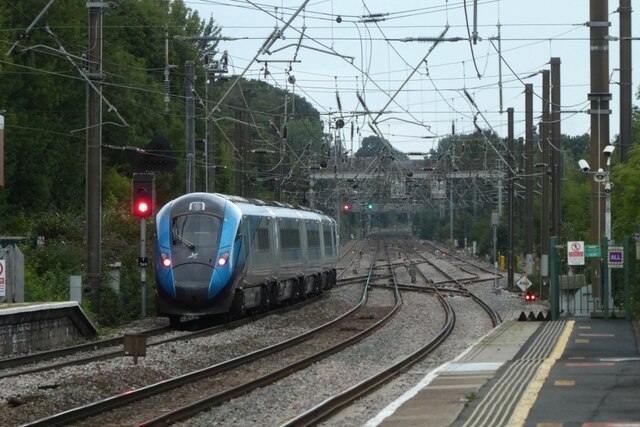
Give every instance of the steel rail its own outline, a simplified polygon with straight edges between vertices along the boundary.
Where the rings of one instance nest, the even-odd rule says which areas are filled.
[[[215,334],[251,323],[270,315],[284,313],[301,308],[323,296],[317,295],[290,306],[285,306],[278,309],[265,312],[206,328],[198,331],[190,332],[180,336],[171,337],[147,344],[147,348],[171,342],[183,341]],[[16,362],[11,365],[12,359],[2,360],[8,362],[6,367],[15,367],[24,364],[30,364],[89,351],[95,351],[99,348],[105,348],[123,345],[124,337],[120,336],[100,341],[100,346],[95,348],[89,343],[57,350],[14,358]],[[96,355],[40,366],[10,372],[0,373],[0,379],[35,373],[70,366],[75,366],[125,356],[124,348]],[[170,331],[172,329],[167,326],[143,332],[146,336],[155,336],[162,332]],[[195,325],[195,321],[183,322],[183,326]],[[38,360],[39,355],[47,356]],[[102,344],[103,341],[109,344]],[[22,362],[23,357],[26,361]]]
[[[151,420],[145,422],[139,425],[146,427],[167,425],[187,419],[203,411],[236,397],[249,393],[257,388],[266,386],[314,363],[355,344],[387,324],[399,311],[401,304],[400,294],[396,288],[394,294],[395,306],[381,319],[376,322],[370,327],[335,345],[316,353],[290,365],[251,381],[218,394],[209,396],[191,404],[177,409]],[[367,290],[371,287],[370,281],[376,258],[374,254],[369,270],[369,274],[365,286]],[[378,250],[376,247],[376,255]]]
[[[369,280],[367,280],[363,289],[362,297],[358,303],[348,311],[340,316],[316,328],[274,345],[222,362],[218,364],[150,385],[122,394],[114,396],[79,407],[74,408],[28,423],[23,426],[63,426],[96,415],[128,405],[139,401],[209,377],[278,352],[304,341],[314,335],[330,328],[343,321],[358,312],[366,302],[369,288]],[[259,387],[262,383],[256,379],[253,387]],[[373,268],[374,260],[371,261],[370,273]],[[292,373],[289,366],[287,372]]]
[[[311,426],[327,418],[332,414],[346,407],[362,396],[377,388],[422,359],[440,345],[451,333],[455,325],[455,313],[447,301],[438,293],[436,288],[430,292],[435,292],[445,312],[446,319],[442,328],[434,338],[425,345],[396,363],[354,386],[328,399],[285,423],[280,427]]]

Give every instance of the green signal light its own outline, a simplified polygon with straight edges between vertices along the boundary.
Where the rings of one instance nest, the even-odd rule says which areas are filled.
[[[373,204],[371,203],[368,204],[368,209],[373,209]]]

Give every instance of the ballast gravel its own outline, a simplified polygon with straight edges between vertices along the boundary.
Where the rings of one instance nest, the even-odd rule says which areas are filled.
[[[362,288],[355,285],[339,286],[326,293],[322,300],[283,314],[269,316],[263,319],[216,335],[147,348],[147,356],[139,358],[136,365],[131,358],[120,357],[106,361],[0,379],[0,426],[13,426],[33,421],[66,409],[150,384],[253,351],[297,335],[346,312],[362,298]],[[444,314],[436,298],[424,293],[402,292],[403,305],[391,323],[359,343],[271,385],[235,399],[181,424],[186,426],[264,426],[279,425],[341,391],[381,370],[396,360],[414,351],[425,341],[431,339],[444,323]],[[469,297],[453,296],[447,298],[456,311],[456,326],[454,333],[439,349],[381,390],[361,400],[347,411],[344,411],[323,424],[328,426],[361,425],[414,384],[429,371],[452,359],[492,329],[488,318]],[[449,268],[452,275],[458,274],[461,280],[469,277],[469,271],[486,278],[485,282],[464,285],[477,296],[494,308],[503,320],[516,320],[522,311],[546,312],[545,303],[525,304],[519,294],[496,290],[492,277],[486,273],[470,270],[461,273],[458,268],[439,259],[438,267]],[[393,300],[389,289],[372,288],[366,303],[372,306],[389,306]],[[351,275],[365,274],[374,252],[366,252],[344,270]],[[150,318],[127,326],[126,331],[146,330],[165,320]],[[399,282],[411,284],[409,269],[401,266],[394,269]],[[351,258],[349,255],[341,257],[341,263]]]

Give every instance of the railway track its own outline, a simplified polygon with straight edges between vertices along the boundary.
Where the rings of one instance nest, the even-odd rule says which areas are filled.
[[[351,404],[364,395],[379,387],[421,360],[436,349],[452,334],[455,323],[455,314],[453,309],[446,299],[442,297],[442,292],[455,293],[465,296],[469,296],[487,313],[494,327],[501,322],[500,316],[486,303],[461,286],[456,289],[448,288],[441,290],[419,270],[417,270],[429,287],[408,285],[396,286],[400,291],[427,292],[436,294],[446,314],[446,320],[442,328],[434,338],[414,352],[367,379],[342,392],[337,394],[285,423],[282,427],[305,426],[315,425]],[[421,258],[426,259],[420,253],[414,252]],[[393,273],[394,283],[396,283],[395,274]],[[443,274],[448,275],[443,271],[436,267]],[[455,278],[450,279],[457,282]]]
[[[72,346],[18,356],[0,359],[0,379],[77,365],[106,360],[125,355],[123,350],[124,335],[103,339]],[[316,301],[318,297],[314,296],[293,306],[288,306],[265,313],[255,314],[249,317],[201,329],[197,320],[190,320],[182,323],[182,329],[187,331],[195,328],[200,330],[185,333],[180,336],[156,340],[147,345],[151,347],[175,341],[187,340],[219,333],[260,319],[268,315],[282,313],[294,309],[302,308],[310,302]],[[355,253],[340,274],[344,274],[360,253],[366,242],[353,240],[343,250],[344,254]],[[136,335],[142,335],[148,339],[175,331],[168,325],[137,332]],[[341,284],[356,283],[364,280],[366,276],[358,276],[340,280]],[[48,361],[52,363],[35,366],[31,365],[41,364]],[[64,357],[70,360],[56,361]],[[102,349],[101,354],[94,354]],[[92,354],[84,356],[87,352]],[[359,248],[355,247],[359,244]]]
[[[293,347],[283,347],[267,355],[267,346],[250,354],[256,358],[251,361],[240,356],[178,377],[184,384],[173,383],[173,378],[141,387],[75,408],[67,408],[63,414],[55,414],[31,421],[29,425],[88,425],[123,424],[166,425],[215,407],[201,416],[206,420],[199,423],[209,425],[208,417],[214,417],[225,412],[231,398],[237,397],[234,402],[245,400],[251,402],[258,395],[257,388],[272,389],[274,382],[286,378],[289,385],[294,378],[303,378],[311,364],[323,363],[331,355],[342,351],[349,353],[361,341],[360,348],[389,326],[385,325],[401,314],[401,297],[409,294],[412,301],[416,301],[415,295],[423,295],[419,299],[433,301],[433,308],[420,313],[429,313],[439,306],[448,318],[451,307],[447,309],[448,295],[471,296],[463,289],[453,289],[449,286],[435,286],[423,277],[424,285],[408,284],[405,261],[416,256],[395,255],[397,244],[384,256],[364,247],[364,254],[352,257],[370,262],[369,274],[341,278],[340,285],[333,290],[340,293],[344,289],[355,289],[354,281],[360,280],[363,289],[358,310],[348,318],[311,338],[303,338]],[[377,368],[350,385],[336,390],[330,399],[337,406],[323,409],[312,405],[307,406],[322,419],[349,405],[354,398],[368,394],[424,358],[437,346],[447,342],[446,335],[439,338],[441,331],[430,331],[430,335],[420,342],[434,342],[432,349],[427,345],[408,351],[404,350]],[[292,425],[305,425],[305,421],[297,418],[308,415],[294,413],[285,416],[283,411],[277,424],[284,421]],[[377,307],[368,307],[372,292],[377,302],[383,294],[388,301]],[[350,390],[355,382],[369,385],[359,390]],[[376,329],[372,328],[387,315],[390,320]],[[467,298],[461,298],[457,304],[465,306]],[[393,304],[389,298],[395,294],[399,295]],[[352,344],[346,342],[362,333]],[[292,391],[285,394],[295,396],[301,392]],[[396,277],[399,271],[405,279]],[[169,401],[173,410],[168,411]],[[248,376],[249,370],[256,373]],[[104,411],[108,414],[96,416]],[[445,326],[450,320],[441,323]],[[230,385],[221,388],[221,384]]]
[[[106,348],[114,347],[123,345],[124,335],[90,342],[68,347],[8,358],[0,359],[0,378],[8,376],[1,372],[11,368],[20,368],[37,363],[52,360],[63,357],[76,355],[81,353],[90,352]],[[170,331],[169,326],[163,326],[144,331],[139,332],[140,335],[144,335],[148,338]]]
[[[344,315],[320,327],[278,344],[204,369],[174,378],[117,396],[80,407],[71,409],[33,422],[27,425],[63,425],[91,417],[87,422],[90,425],[119,422],[117,411],[112,415],[96,417],[105,412],[146,399],[147,400],[162,393],[171,392],[171,396],[182,396],[182,401],[193,399],[192,395],[186,392],[190,389],[213,390],[221,383],[229,384],[234,377],[245,378],[247,372],[264,373],[264,366],[276,363],[265,359],[269,356],[279,361],[279,367],[272,366],[267,373],[205,397],[199,396],[196,403],[183,406],[155,418],[148,415],[157,415],[158,409],[134,411],[141,414],[138,422],[151,418],[145,425],[160,425],[187,417],[204,409],[221,403],[233,397],[244,394],[277,380],[347,347],[369,335],[389,321],[398,309],[399,301],[395,297],[395,303],[381,314],[379,309],[366,309],[365,304],[367,299],[368,285],[367,280],[360,303]],[[291,353],[299,358],[301,353],[311,353],[291,363]],[[317,343],[325,340],[325,345],[307,344],[312,336]],[[131,413],[130,409],[126,411],[127,420]],[[305,343],[306,349],[301,349],[301,343]],[[172,398],[168,400],[176,403],[176,398]],[[162,408],[167,406],[164,398]],[[291,352],[294,345],[296,350]],[[323,348],[317,351],[318,346]]]
[[[84,365],[89,363],[103,361],[125,356],[123,345],[124,335],[94,342],[17,357],[0,360],[0,379],[64,368],[70,366]],[[314,296],[297,304],[243,318],[193,331],[175,331],[168,326],[155,328],[137,333],[151,339],[147,344],[147,347],[153,347],[170,343],[191,340],[202,337],[212,336],[256,321],[273,314],[279,314],[303,308],[308,304],[318,300],[322,296]],[[189,321],[182,325],[187,329],[197,326],[198,321]],[[167,337],[161,338],[164,333]]]

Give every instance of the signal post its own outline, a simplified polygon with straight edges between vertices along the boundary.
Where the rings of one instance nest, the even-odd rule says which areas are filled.
[[[155,198],[154,175],[150,173],[134,173],[132,180],[132,214],[136,217],[140,218],[140,256],[138,259],[138,264],[140,268],[141,294],[141,318],[146,317],[146,269],[148,266],[148,258],[146,254],[146,218],[152,215],[155,210]]]

